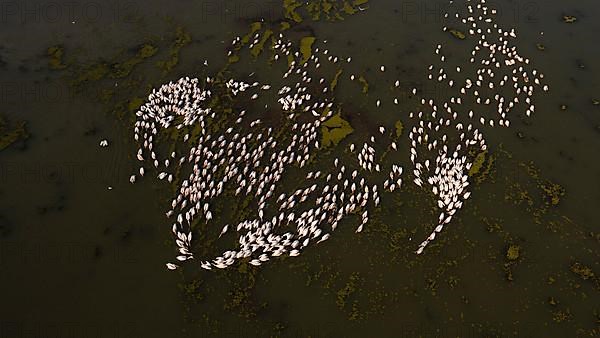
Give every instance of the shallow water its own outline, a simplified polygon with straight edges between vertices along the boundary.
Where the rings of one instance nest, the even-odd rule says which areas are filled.
[[[117,106],[135,97],[146,97],[148,89],[183,76],[207,76],[221,69],[226,61],[225,48],[233,38],[248,33],[250,23],[262,18],[274,22],[283,18],[281,2],[214,1],[149,3],[121,1],[109,3],[79,2],[70,17],[67,2],[2,2],[0,41],[0,114],[11,122],[26,121],[30,137],[0,152],[0,255],[1,286],[0,327],[1,337],[118,337],[213,336],[249,337],[460,336],[598,336],[600,316],[599,235],[596,206],[600,200],[600,106],[592,103],[600,98],[600,48],[596,42],[600,27],[597,1],[566,2],[497,1],[499,25],[516,28],[519,36],[515,43],[544,75],[552,90],[536,95],[536,113],[529,119],[513,118],[511,128],[486,130],[490,153],[496,159],[489,175],[472,189],[474,193],[449,226],[421,257],[413,254],[417,245],[429,232],[436,218],[433,199],[413,184],[406,184],[400,193],[383,195],[382,207],[361,234],[353,234],[359,217],[345,218],[329,241],[306,249],[301,256],[273,260],[259,269],[207,272],[190,263],[174,273],[163,268],[175,255],[168,221],[163,215],[173,194],[172,186],[147,178],[131,186],[127,179],[137,168],[130,110]],[[423,81],[436,44],[442,42],[449,53],[460,53],[464,41],[454,40],[441,30],[445,22],[435,15],[446,9],[446,1],[371,1],[368,10],[335,22],[306,20],[290,34],[318,37],[315,45],[354,58],[335,94],[349,108],[345,116],[356,130],[343,144],[364,139],[382,124],[390,128],[416,106],[417,100],[405,95],[398,106],[393,106],[389,83],[399,78],[406,89]],[[72,82],[80,65],[119,62],[131,57],[143,42],[158,46],[158,54],[140,63],[125,78],[85,82],[76,89]],[[180,50],[178,65],[164,74],[154,62],[166,59],[178,25],[191,35],[192,41]],[[242,76],[255,71],[258,81],[277,81],[264,61],[237,64],[232,68]],[[550,180],[566,189],[558,205],[550,205],[540,186]],[[66,69],[50,69],[47,48],[62,45]],[[364,74],[370,85],[368,96],[358,95],[360,88],[346,79],[349,72]],[[339,148],[319,153],[317,165],[326,169],[333,157],[346,155]],[[576,261],[592,269],[595,275],[585,280],[570,270]],[[224,217],[232,217],[234,201],[223,198],[219,207]],[[505,257],[510,244],[520,246],[520,257],[514,262]],[[407,139],[403,134],[403,152],[394,159],[409,166]],[[285,187],[299,185],[302,176],[292,171]],[[206,248],[212,256],[225,246],[211,242]],[[106,103],[98,99],[106,89],[116,93]],[[537,178],[522,165],[530,163],[540,172]],[[563,23],[562,15],[576,15],[576,23]],[[431,87],[433,95],[445,97],[442,88]],[[216,238],[221,228],[216,225],[207,238]],[[107,149],[97,146],[104,137],[111,143]],[[388,101],[376,110],[375,100]],[[388,65],[385,73],[378,72],[381,64]],[[529,206],[523,192],[532,198]]]

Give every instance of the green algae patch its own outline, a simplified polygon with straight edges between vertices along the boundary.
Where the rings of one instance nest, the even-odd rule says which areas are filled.
[[[506,257],[509,261],[513,261],[517,260],[520,256],[520,246],[513,244],[511,244],[508,248],[506,253]]]
[[[555,206],[559,204],[561,198],[565,193],[565,189],[561,186],[555,183],[549,181],[540,184],[540,188],[543,192],[547,203],[553,206]]]
[[[237,55],[232,55],[230,56],[229,56],[228,60],[229,64],[232,64],[238,62],[240,59],[241,58]]]
[[[463,40],[466,38],[466,35],[462,32],[458,30],[454,29],[450,29],[449,31],[451,35],[458,39]]]
[[[63,69],[67,67],[67,65],[63,63],[64,52],[64,48],[61,46],[52,46],[47,49],[47,55],[49,59],[48,64],[50,68],[50,69],[57,70]]]
[[[153,56],[158,52],[158,48],[152,45],[148,44],[143,44],[138,53],[138,56],[143,59],[145,59]]]
[[[318,21],[322,18],[331,21],[344,20],[345,16],[353,15],[359,12],[359,10],[366,10],[366,8],[359,8],[360,5],[366,4],[369,0],[356,0],[352,1],[344,0],[319,0],[307,2],[302,5],[303,8],[311,18],[314,21]],[[295,10],[299,7],[293,9]]]
[[[291,27],[290,23],[286,21],[282,21],[280,24],[280,31],[284,31],[290,28]]]
[[[469,171],[469,176],[473,176],[479,174],[486,160],[486,157],[488,152],[489,151],[485,150],[481,152],[475,157],[475,158]]]
[[[302,55],[302,58],[301,63],[303,64],[310,59],[310,58],[312,54],[312,46],[315,40],[316,40],[315,37],[310,36],[308,37],[303,37],[300,42],[300,51]]]
[[[397,137],[400,137],[402,135],[403,131],[403,124],[401,120],[399,120],[395,122],[395,132]]]
[[[241,38],[241,42],[244,44],[250,43],[249,42],[250,40],[254,34],[262,28],[262,23],[260,22],[253,22],[250,26],[250,32]]]
[[[114,63],[110,72],[110,77],[117,79],[124,78],[130,75],[134,68],[145,60],[153,56],[158,52],[158,48],[149,44],[143,44],[137,51],[136,55],[120,63]],[[92,65],[94,66],[89,70],[93,73],[87,73],[89,80],[99,80],[107,74],[103,64]]]
[[[357,290],[357,283],[360,277],[358,273],[354,272],[350,277],[349,280],[344,287],[337,291],[336,296],[336,303],[339,308],[342,309],[345,307],[348,300]]]
[[[1,151],[7,148],[11,145],[20,140],[24,140],[28,138],[29,134],[26,129],[26,122],[24,121],[19,122],[14,128],[9,128],[7,121],[0,115],[0,151]]]
[[[130,112],[134,112],[138,110],[144,102],[144,99],[143,99],[139,97],[134,97],[128,101],[128,111]]]
[[[86,82],[95,81],[105,78],[109,74],[111,70],[109,65],[101,62],[87,66],[78,72],[72,82],[73,86],[78,86]]]
[[[339,112],[324,122],[321,126],[322,136],[321,144],[325,147],[336,145],[343,139],[353,132],[354,130],[348,122],[342,118]]]
[[[273,32],[272,30],[268,29],[267,29],[262,36],[258,43],[253,46],[250,51],[251,55],[255,58],[259,56],[262,51],[263,51],[265,42],[272,36]]]
[[[468,174],[470,177],[474,177],[477,183],[481,183],[488,178],[494,166],[495,161],[495,157],[489,154],[487,149],[482,151],[475,156]]]
[[[339,77],[342,74],[343,70],[341,69],[339,69],[336,73],[332,81],[331,80],[330,89],[333,90],[334,90],[337,85]]]
[[[175,38],[171,45],[169,51],[169,55],[168,59],[161,61],[157,62],[158,67],[162,69],[164,74],[170,72],[179,62],[179,58],[180,50],[191,42],[191,38],[190,34],[185,31],[182,27],[177,27],[175,31]]]
[[[344,1],[343,7],[343,11],[347,14],[352,15],[356,13],[357,11],[353,6],[348,3]]]
[[[361,75],[358,80],[362,85],[362,93],[364,94],[368,93],[369,88],[369,84],[367,80]]]
[[[592,279],[596,276],[595,275],[591,268],[588,267],[578,262],[576,262],[571,265],[570,270],[572,272],[577,275],[581,278],[585,280]]]
[[[298,23],[302,22],[302,17],[298,14],[296,10],[303,5],[299,2],[295,0],[284,0],[283,3],[284,10],[284,14],[285,18],[290,19]]]

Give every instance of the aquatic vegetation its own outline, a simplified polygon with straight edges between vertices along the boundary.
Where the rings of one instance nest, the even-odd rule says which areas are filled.
[[[344,16],[352,15],[367,9],[368,0],[313,0],[302,2],[284,0],[284,7],[286,10],[286,18],[292,18],[297,22],[302,22],[302,15],[297,12],[302,11],[314,21],[318,21],[322,18],[329,21],[333,21],[344,20]]]
[[[191,38],[190,34],[185,31],[182,26],[177,26],[175,30],[175,38],[168,52],[169,58],[165,60],[159,61],[157,62],[157,66],[163,70],[163,74],[170,72],[179,62],[179,56],[181,49],[187,45],[191,42]]]
[[[576,262],[571,265],[570,270],[584,280],[593,279],[595,278],[595,275],[591,268],[582,264],[578,262]]]
[[[4,117],[0,115],[0,151],[4,150],[16,142],[27,139],[29,135],[26,128],[26,122],[22,121],[18,122],[16,126],[11,127],[8,122]]]
[[[51,69],[55,70],[59,70],[63,69],[67,67],[63,60],[64,54],[64,48],[61,46],[52,46],[47,49],[47,55],[49,59],[48,64],[50,68]]]
[[[450,29],[449,31],[452,35],[453,36],[458,39],[463,40],[466,38],[466,35],[462,32],[458,30],[454,29]]]
[[[337,113],[329,119],[322,124],[322,135],[321,142],[324,147],[328,147],[332,145],[336,146],[340,141],[353,132],[353,129],[347,121],[342,118],[340,113]]]
[[[511,261],[515,261],[515,260],[519,259],[520,255],[520,246],[513,244],[511,244],[508,248],[506,252],[506,258]]]
[[[540,183],[540,187],[544,193],[547,201],[554,206],[558,205],[561,197],[565,194],[565,189],[558,184],[547,181],[541,184]]]
[[[298,23],[302,22],[302,17],[298,14],[296,10],[303,5],[302,4],[302,3],[296,0],[283,0],[283,4],[285,11],[285,17],[294,21]]]
[[[566,23],[573,23],[577,21],[577,18],[574,16],[570,15],[566,15],[564,16],[563,17],[563,21]]]
[[[257,57],[262,52],[265,42],[270,38],[273,33],[273,31],[269,29],[268,29],[262,34],[261,38],[258,43],[255,44],[250,48],[250,52],[252,56]]]
[[[397,120],[395,124],[395,129],[396,137],[400,137],[402,135],[404,127],[402,122],[401,120]]]
[[[331,80],[330,89],[333,91],[337,85],[339,77],[342,74],[343,70],[341,69],[339,69],[336,73],[332,81]]]
[[[364,94],[368,93],[369,87],[368,81],[361,75],[358,80],[362,85],[362,93]]]
[[[310,36],[308,37],[303,37],[300,41],[300,51],[302,55],[302,59],[301,59],[300,63],[304,64],[305,63],[309,60],[312,54],[312,46],[314,42],[317,38]]]

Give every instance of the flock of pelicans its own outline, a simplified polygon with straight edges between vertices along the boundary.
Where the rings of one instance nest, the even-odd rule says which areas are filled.
[[[431,191],[436,197],[440,212],[437,224],[415,250],[418,255],[434,240],[470,196],[468,173],[473,163],[473,154],[487,149],[481,127],[510,126],[509,113],[524,105],[527,117],[536,110],[531,100],[536,86],[548,90],[541,82],[543,75],[530,67],[528,58],[521,57],[510,41],[516,37],[514,30],[504,31],[494,23],[494,10],[487,7],[484,0],[466,2],[465,14],[456,13],[455,18],[464,26],[470,41],[476,41],[467,61],[474,64],[470,71],[463,71],[460,66],[449,66],[454,56],[446,56],[441,44],[434,49],[440,61],[428,67],[428,80],[449,87],[450,98],[425,97],[415,88],[410,91],[421,98],[421,109],[410,113],[409,136],[411,168],[405,171],[399,163],[384,167],[383,153],[400,150],[393,138],[394,130],[381,126],[377,132],[358,144],[341,142],[339,146],[347,149],[333,154],[350,154],[352,159],[333,157],[327,171],[309,171],[296,189],[284,191],[281,182],[289,168],[311,167],[312,156],[320,150],[321,127],[338,109],[329,81],[318,76],[321,62],[351,62],[351,58],[332,55],[329,51],[316,48],[308,60],[280,33],[274,46],[274,60],[288,65],[279,88],[258,82],[231,79],[225,82],[185,77],[155,89],[138,111],[134,137],[140,145],[136,156],[143,166],[129,179],[133,183],[151,169],[158,179],[181,183],[166,215],[170,218],[178,249],[177,263],[167,263],[167,268],[173,270],[182,262],[194,259],[191,224],[200,218],[210,224],[214,210],[211,204],[217,197],[229,191],[252,198],[256,207],[255,218],[224,226],[219,237],[235,231],[239,245],[212,259],[199,261],[203,269],[225,268],[244,258],[258,266],[280,255],[298,256],[309,244],[326,241],[344,217],[351,214],[360,215],[361,220],[355,231],[360,233],[369,220],[369,214],[379,205],[382,191],[392,192],[402,186],[404,174],[415,185]],[[259,118],[255,112],[234,108],[229,126],[217,127],[214,123],[226,113],[211,107],[210,103],[225,94],[250,106],[272,96],[277,96],[275,105],[289,121],[289,127],[284,136]],[[165,156],[158,153],[157,141],[160,131],[179,130],[183,141],[191,147],[183,153],[173,151]],[[232,42],[232,48],[246,47],[239,37]],[[477,111],[463,111],[466,101]],[[257,33],[251,39],[258,42],[261,34]],[[465,64],[467,60],[455,60],[457,65]],[[176,178],[178,172],[183,173],[179,182]]]

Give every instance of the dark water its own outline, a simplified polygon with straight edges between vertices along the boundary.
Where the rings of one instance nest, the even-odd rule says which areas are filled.
[[[411,184],[397,194],[385,195],[382,210],[360,235],[353,232],[357,218],[346,218],[328,242],[308,249],[299,257],[276,260],[258,269],[206,273],[191,264],[173,273],[163,267],[174,255],[169,223],[163,216],[173,192],[170,186],[148,179],[131,186],[127,178],[137,168],[128,101],[135,97],[145,97],[149,88],[180,77],[210,75],[225,66],[225,48],[234,37],[247,33],[250,22],[282,20],[281,2],[183,1],[162,2],[1,2],[0,59],[0,113],[12,125],[25,120],[29,138],[11,145],[0,153],[0,337],[157,337],[204,336],[381,337],[597,336],[600,328],[599,226],[596,207],[600,201],[600,106],[592,100],[600,100],[600,49],[597,45],[599,5],[594,1],[494,1],[500,10],[499,25],[517,28],[517,47],[543,74],[552,91],[536,96],[536,112],[530,119],[514,119],[510,129],[492,129],[487,134],[490,151],[495,160],[488,176],[475,186],[471,199],[425,255],[413,255],[416,246],[429,232],[435,218],[432,199]],[[349,70],[365,75],[370,81],[369,96],[356,95],[357,87],[341,82],[335,95],[352,106],[349,119],[355,131],[347,141],[359,141],[383,124],[391,127],[396,119],[404,120],[417,101],[407,98],[398,106],[374,110],[376,99],[391,101],[388,83],[399,78],[405,85],[423,82],[427,65],[434,63],[433,46],[449,39],[439,15],[448,5],[442,1],[371,1],[368,10],[335,22],[304,20],[291,34],[317,36],[316,45],[354,58]],[[116,79],[104,78],[73,86],[84,65],[120,62],[131,57],[143,42],[159,47],[159,53],[137,65],[129,75]],[[177,27],[182,27],[193,39],[179,51],[178,65],[162,73],[155,61],[168,59]],[[258,80],[273,81],[264,62],[242,63],[233,69],[241,74],[256,72]],[[64,69],[51,69],[47,49],[62,46]],[[545,190],[552,183],[565,188],[558,204],[554,206]],[[519,246],[520,257],[513,261],[505,258],[510,245]],[[575,15],[577,22],[564,23],[563,15]],[[114,96],[102,101],[103,90],[113,90]],[[337,156],[335,150],[322,154],[323,160]],[[99,148],[100,139],[109,139],[109,148]],[[446,48],[458,52],[462,45],[453,43]],[[381,63],[389,66],[385,74],[378,74]],[[582,266],[590,268],[594,275],[580,273]],[[219,208],[226,216],[230,209],[227,204]],[[397,160],[409,164],[408,155]]]

